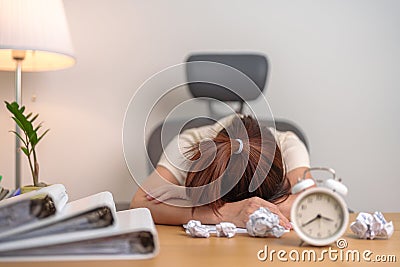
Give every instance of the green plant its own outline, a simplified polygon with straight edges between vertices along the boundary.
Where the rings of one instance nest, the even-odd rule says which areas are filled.
[[[11,103],[11,104],[5,101],[6,106],[8,110],[13,114],[12,118],[18,126],[22,131],[23,135],[18,133],[15,131],[9,131],[16,135],[21,141],[23,145],[20,147],[23,152],[28,158],[29,165],[33,180],[33,186],[43,186],[47,185],[43,183],[39,183],[39,166],[36,151],[36,147],[43,137],[48,133],[49,129],[45,130],[39,137],[38,130],[42,127],[42,123],[38,123],[40,124],[34,128],[33,122],[38,118],[39,114],[34,115],[30,113],[26,115],[24,114],[25,108],[24,106],[20,107],[16,102]]]

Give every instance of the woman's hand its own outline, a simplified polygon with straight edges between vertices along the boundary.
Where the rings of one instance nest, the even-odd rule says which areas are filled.
[[[258,197],[253,197],[241,201],[235,202],[227,203],[219,209],[220,214],[221,213],[223,221],[231,222],[235,224],[237,227],[241,227],[246,228],[246,224],[249,219],[249,217],[253,212],[257,210],[261,207],[268,208],[272,212],[278,215],[280,221],[280,225],[290,230],[291,225],[288,219],[284,216],[276,205],[272,203]]]

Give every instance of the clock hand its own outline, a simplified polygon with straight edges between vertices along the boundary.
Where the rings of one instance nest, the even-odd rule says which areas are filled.
[[[328,221],[333,221],[333,219],[327,217],[321,216],[320,217],[320,218]]]
[[[302,227],[303,227],[311,223],[316,220],[321,218],[321,216],[319,213],[317,216],[307,222],[303,224],[302,223]]]

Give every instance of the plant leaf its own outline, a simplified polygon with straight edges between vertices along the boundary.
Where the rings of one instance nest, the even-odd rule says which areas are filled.
[[[31,123],[35,122],[33,121],[36,120],[36,119],[39,115],[40,114],[36,114],[30,121]]]
[[[15,102],[14,102],[10,104],[7,101],[6,103],[7,109],[13,114],[16,120],[20,122],[19,126],[28,134],[29,137],[31,135],[33,131],[33,127],[31,122],[28,121],[23,113],[23,112],[25,109],[25,107],[23,107],[19,108],[19,105]]]
[[[30,153],[29,153],[27,148],[25,147],[21,147],[21,149],[24,153],[25,155],[29,157]]]
[[[20,134],[15,131],[9,131],[15,134],[23,143],[26,147],[27,146],[26,142],[20,135]]]
[[[39,132],[37,131],[42,127],[42,123],[40,123],[34,130],[35,132]]]
[[[22,130],[25,132],[25,129],[23,125],[17,118],[13,117],[12,118],[21,129]]]
[[[5,101],[7,109],[12,113],[13,113],[13,110],[18,109],[18,104],[15,102],[14,102],[10,104],[9,102]]]
[[[46,134],[51,130],[49,129],[47,129],[38,139],[36,144],[39,143],[39,142],[45,135]]]
[[[30,142],[33,147],[38,143],[38,137],[36,132],[34,130],[31,134],[31,135],[28,136]]]

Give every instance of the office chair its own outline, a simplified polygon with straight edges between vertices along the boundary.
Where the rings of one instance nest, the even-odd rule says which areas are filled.
[[[188,83],[189,90],[192,96],[196,98],[208,98],[226,102],[228,101],[239,103],[238,113],[243,111],[245,101],[249,101],[257,99],[264,90],[268,74],[268,62],[265,56],[258,54],[196,54],[188,57],[186,61],[188,63],[201,61],[202,62],[214,62],[224,64],[236,69],[246,75],[257,85],[252,88],[243,88],[241,87],[228,89],[214,83],[198,82],[194,82]],[[153,131],[150,135],[147,142],[147,153],[149,157],[149,171],[152,172],[156,165],[162,153],[162,147],[161,134],[165,145],[173,138],[176,132],[183,124],[183,120],[168,120],[168,123],[160,123]],[[199,81],[203,80],[205,71],[208,75],[213,76],[211,80],[231,80],[235,77],[227,77],[214,72],[207,72],[208,70],[189,63],[186,68],[187,81]],[[309,148],[307,140],[302,130],[295,124],[288,120],[275,119],[275,126],[278,131],[292,131],[299,137],[308,149]],[[200,117],[186,123],[181,130],[198,127],[215,123],[212,119]],[[212,101],[208,101],[209,110],[212,118],[216,118],[216,112],[214,111]],[[264,124],[261,120],[260,124]],[[269,124],[266,120],[265,124]],[[169,135],[167,133],[175,133]]]

